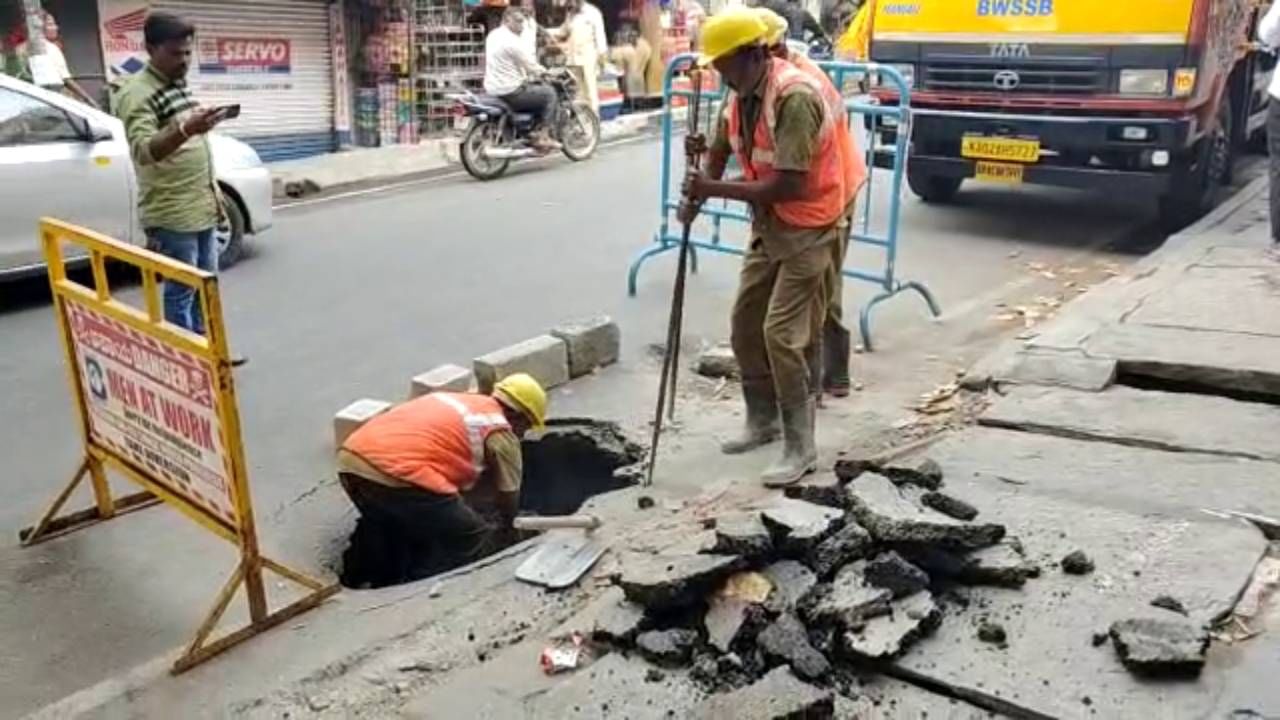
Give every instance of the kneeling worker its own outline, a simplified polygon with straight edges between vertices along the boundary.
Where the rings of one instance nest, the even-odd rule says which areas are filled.
[[[814,439],[815,405],[806,353],[821,331],[826,309],[826,280],[832,263],[833,245],[842,240],[847,214],[844,159],[837,148],[837,121],[826,108],[821,89],[814,79],[788,62],[772,57],[767,47],[768,27],[754,10],[734,7],[708,19],[701,32],[702,60],[711,63],[731,90],[702,174],[688,176],[679,219],[691,223],[705,198],[719,197],[748,203],[752,209],[752,239],[742,266],[731,323],[731,343],[740,367],[747,413],[744,435],[722,446],[726,453],[744,452],[777,439],[780,415],[785,446],[782,458],[762,474],[766,486],[790,485],[817,467]],[[722,180],[731,153],[745,172],[741,179]]]
[[[372,419],[349,436],[337,453],[340,482],[361,515],[346,565],[357,559],[366,572],[353,571],[361,577],[343,577],[344,584],[378,586],[419,579],[471,562],[498,549],[517,512],[522,478],[521,438],[530,429],[544,428],[547,403],[545,391],[531,376],[517,373],[498,382],[492,395],[436,392],[405,402]],[[489,510],[501,520],[500,528],[486,520],[476,509]]]

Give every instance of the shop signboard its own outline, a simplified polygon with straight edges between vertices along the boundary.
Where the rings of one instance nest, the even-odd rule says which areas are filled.
[[[226,37],[208,36],[200,34],[197,43],[197,64],[200,75],[252,75],[257,74],[286,75],[292,72],[292,45],[289,39],[277,37]]]
[[[104,57],[104,65],[109,82],[122,76],[134,74],[145,66],[147,59],[143,30],[149,7],[147,0],[99,0],[100,35]]]

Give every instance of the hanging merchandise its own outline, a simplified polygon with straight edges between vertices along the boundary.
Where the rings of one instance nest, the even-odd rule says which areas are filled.
[[[416,114],[423,135],[441,134],[453,131],[456,119],[454,102],[449,96],[469,91],[482,92],[485,31],[484,25],[469,25],[467,17],[475,8],[466,8],[461,0],[416,0],[414,38],[416,43],[415,76]]]
[[[360,9],[360,24],[362,35],[360,47],[360,86],[357,92],[357,124],[360,129],[356,143],[363,146],[382,146],[417,143],[419,134],[413,111],[414,102],[412,81],[413,61],[411,49],[412,14],[408,0],[366,0]]]

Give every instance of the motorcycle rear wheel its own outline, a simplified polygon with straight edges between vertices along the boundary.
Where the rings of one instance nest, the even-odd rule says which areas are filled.
[[[575,101],[570,107],[564,118],[560,131],[560,138],[563,153],[570,159],[576,162],[590,158],[598,148],[600,140],[600,120],[589,104],[584,101]]]
[[[485,122],[473,122],[463,139],[460,148],[460,159],[466,171],[477,180],[486,181],[497,179],[506,172],[510,164],[510,159],[494,159],[485,156],[484,151],[491,147],[497,147],[502,143],[499,127],[495,122]]]

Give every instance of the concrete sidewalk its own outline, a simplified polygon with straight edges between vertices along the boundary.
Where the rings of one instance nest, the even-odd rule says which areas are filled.
[[[897,666],[959,693],[974,693],[1011,702],[1030,713],[1063,718],[1094,712],[1100,717],[1276,717],[1280,712],[1280,691],[1270,679],[1280,673],[1280,614],[1273,585],[1256,580],[1280,566],[1280,536],[1269,522],[1249,523],[1241,515],[1280,515],[1280,454],[1275,447],[1280,415],[1280,259],[1271,248],[1266,206],[1267,186],[1264,178],[1126,273],[1094,289],[1024,342],[1011,344],[978,365],[963,381],[970,387],[994,387],[991,404],[974,427],[941,441],[929,454],[946,469],[951,488],[982,507],[1002,506],[1012,534],[1055,564],[1068,547],[1082,547],[1098,565],[1091,581],[1080,582],[1050,568],[1029,597],[997,592],[974,593],[973,600],[1002,621],[1012,639],[1008,649],[974,662],[958,623],[945,622],[933,644],[912,649]],[[1204,671],[1194,681],[1141,683],[1126,672],[1109,646],[1089,650],[1090,635],[1128,618],[1178,619],[1177,615],[1148,605],[1160,594],[1179,599],[1191,624],[1214,630]]]
[[[354,148],[328,154],[270,164],[273,176],[273,193],[277,201],[420,179],[452,170],[459,166],[458,151],[459,135],[434,138],[425,138],[415,145],[397,145],[379,148]],[[661,128],[663,113],[658,110],[624,115],[601,123],[601,143],[658,132]]]

